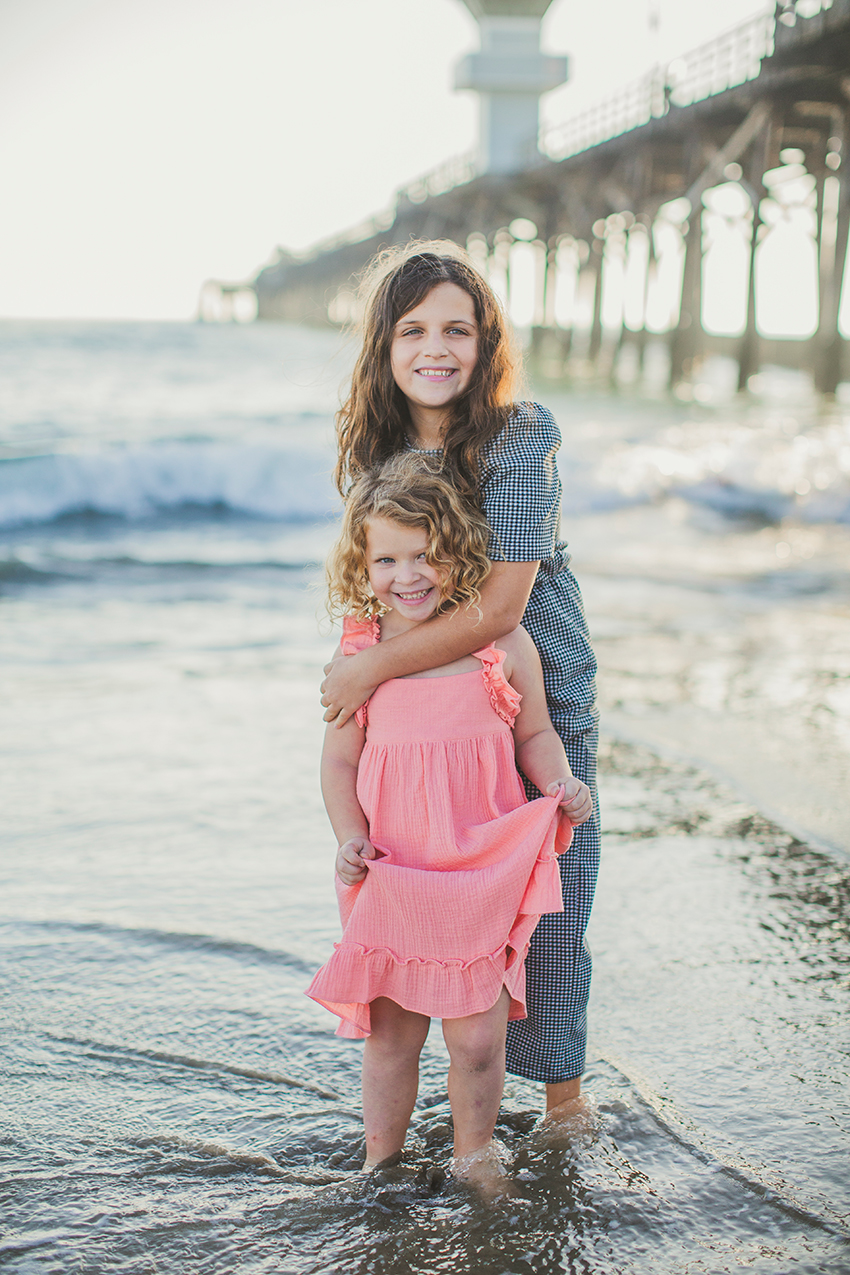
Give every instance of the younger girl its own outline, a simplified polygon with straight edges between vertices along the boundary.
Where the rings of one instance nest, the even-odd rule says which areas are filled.
[[[343,728],[328,727],[322,761],[322,793],[338,843],[337,882],[344,933],[330,960],[314,978],[307,993],[341,1017],[338,1035],[365,1038],[362,1083],[367,1169],[401,1152],[417,1093],[419,1058],[431,1017],[440,1017],[451,1062],[448,1087],[454,1123],[454,1172],[483,1186],[492,1186],[501,1172],[492,1139],[504,1082],[506,1022],[525,1017],[525,954],[540,913],[563,910],[555,856],[568,848],[572,823],[588,818],[593,804],[588,788],[572,777],[564,749],[548,718],[539,658],[530,638],[521,627],[478,651],[424,673],[386,681]],[[466,507],[453,485],[420,460],[408,456],[358,479],[347,500],[342,534],[328,565],[331,610],[345,613],[340,654],[361,650],[415,629],[437,614],[460,615],[477,607],[480,585],[489,572],[486,523],[477,509]],[[546,796],[527,801],[516,763]]]

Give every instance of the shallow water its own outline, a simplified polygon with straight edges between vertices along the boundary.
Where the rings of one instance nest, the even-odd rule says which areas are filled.
[[[426,1048],[420,1102],[405,1166],[365,1179],[356,1173],[360,1138],[357,1098],[359,1047],[331,1036],[332,1026],[302,991],[334,927],[325,852],[305,840],[294,854],[256,837],[194,863],[173,844],[154,853],[113,834],[102,855],[72,856],[46,889],[32,886],[3,935],[13,1028],[5,1085],[4,1270],[35,1272],[60,1270],[431,1271],[846,1271],[846,1096],[842,1004],[848,974],[847,875],[782,834],[692,770],[663,767],[649,754],[618,744],[604,758],[609,832],[593,938],[597,961],[588,1089],[598,1124],[550,1147],[534,1136],[538,1096],[526,1082],[510,1081],[498,1132],[513,1154],[514,1199],[488,1208],[451,1183],[433,1191],[425,1171],[451,1154],[444,1053],[435,1029]],[[82,871],[102,888],[73,918],[57,918],[49,895],[67,896]],[[107,859],[145,860],[129,901],[127,867],[107,881]]]
[[[438,1175],[450,1155],[444,1048],[436,1025],[426,1046],[421,1093],[406,1163],[368,1179],[359,1174],[358,1045],[334,1038],[334,1019],[302,994],[337,933],[330,839],[315,780],[321,734],[316,687],[332,639],[319,631],[316,567],[333,532],[327,473],[330,382],[340,379],[330,337],[284,329],[52,328],[47,340],[30,324],[19,330],[13,403],[24,403],[7,432],[7,454],[51,459],[12,487],[33,516],[6,516],[0,654],[4,669],[0,746],[4,830],[0,898],[4,1014],[0,1268],[19,1274],[102,1272],[505,1272],[836,1272],[848,1270],[847,996],[850,967],[847,801],[840,770],[848,732],[846,523],[786,510],[778,520],[720,512],[681,492],[627,494],[609,475],[646,469],[640,450],[668,454],[693,409],[542,392],[568,434],[563,467],[575,508],[569,526],[602,663],[604,860],[591,936],[595,957],[588,1090],[596,1117],[557,1146],[540,1143],[536,1087],[510,1079],[498,1134],[513,1156],[514,1198],[489,1207]],[[701,409],[694,429],[723,438],[731,419],[750,434],[771,407]],[[96,365],[103,368],[89,406],[79,386]],[[837,461],[829,479],[834,497],[844,481]]]

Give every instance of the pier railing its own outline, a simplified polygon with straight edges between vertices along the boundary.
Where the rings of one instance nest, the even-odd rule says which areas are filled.
[[[757,78],[763,60],[774,52],[776,24],[788,27],[833,7],[833,0],[777,0],[773,6],[726,31],[705,44],[650,70],[647,74],[565,122],[541,132],[538,149],[529,150],[529,165],[573,156],[667,114],[671,106],[687,106]],[[397,203],[406,200],[418,204],[468,182],[480,174],[476,152],[471,151],[453,157],[396,190]],[[395,211],[389,208],[373,218],[315,246],[310,255],[320,255],[334,249],[380,233],[392,223]]]
[[[576,154],[666,114],[672,106],[686,106],[754,79],[759,75],[762,60],[773,53],[776,13],[772,8],[745,21],[705,44],[655,68],[617,93],[562,124],[546,130],[540,138],[540,150],[546,158],[561,159]],[[822,7],[829,7],[818,0],[812,0]]]
[[[453,157],[431,171],[400,188],[397,193],[400,198],[406,198],[415,203],[421,203],[431,196],[438,195],[456,186],[472,180],[478,173],[477,152],[471,151],[466,153]]]
[[[686,106],[757,78],[763,60],[774,52],[776,23],[792,28],[799,19],[809,18],[832,7],[833,0],[778,0],[775,5],[724,32],[707,43],[647,72],[643,77],[563,123],[542,132],[538,150],[529,154],[530,165],[541,158],[557,160],[572,156],[666,114],[672,106]],[[479,173],[474,151],[454,157],[400,189],[398,194],[417,203],[468,181]]]

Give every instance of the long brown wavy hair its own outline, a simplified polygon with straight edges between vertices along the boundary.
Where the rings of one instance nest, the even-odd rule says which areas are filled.
[[[521,366],[511,327],[488,283],[458,246],[448,241],[415,241],[402,248],[389,249],[377,256],[365,273],[361,287],[363,300],[362,343],[352,376],[350,392],[337,416],[338,458],[334,478],[343,496],[361,472],[372,469],[406,447],[411,423],[406,399],[393,378],[391,367],[391,345],[396,324],[441,283],[453,283],[472,298],[478,330],[478,362],[466,391],[453,403],[443,442],[443,458],[460,490],[473,497],[478,493],[479,452],[503,429],[515,398]]]
[[[379,615],[382,609],[369,584],[367,562],[367,536],[370,519],[379,518],[424,531],[428,539],[427,562],[441,573],[440,587],[441,601],[437,613],[444,613],[463,605],[476,607],[480,600],[480,587],[492,567],[487,552],[489,529],[482,513],[439,471],[440,461],[408,452],[392,458],[377,470],[364,473],[354,482],[346,501],[340,537],[329,555],[326,567],[329,613],[333,616],[352,614],[363,620]]]

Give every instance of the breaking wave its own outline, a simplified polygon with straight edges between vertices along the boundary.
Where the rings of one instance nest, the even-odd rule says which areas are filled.
[[[255,518],[298,521],[324,517],[335,510],[337,504],[330,476],[330,461],[319,452],[217,443],[168,442],[150,445],[85,452],[65,452],[0,461],[0,528],[46,523],[71,515],[92,514],[137,520],[192,507],[213,512],[231,512]]]

